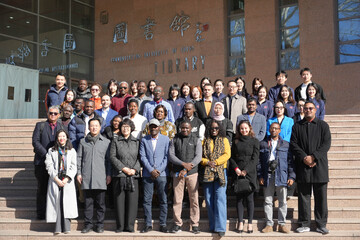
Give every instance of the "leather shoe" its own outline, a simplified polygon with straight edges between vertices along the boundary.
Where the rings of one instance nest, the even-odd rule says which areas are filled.
[[[103,233],[104,232],[104,228],[102,227],[96,227],[95,232],[99,233]]]
[[[152,226],[145,226],[144,229],[143,229],[139,232],[143,233],[146,233],[150,231],[152,231]]]
[[[168,233],[169,231],[166,226],[160,226],[160,227],[159,231],[164,233]]]
[[[123,232],[123,230],[119,228],[115,230],[115,233],[119,233]]]
[[[92,227],[88,226],[86,226],[82,229],[81,233],[87,233],[91,231],[92,231]]]

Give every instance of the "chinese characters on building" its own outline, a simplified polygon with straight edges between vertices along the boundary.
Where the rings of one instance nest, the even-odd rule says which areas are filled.
[[[144,35],[146,40],[150,40],[153,39],[153,35],[154,36],[152,31],[152,27],[156,25],[155,21],[153,20],[155,19],[150,19],[149,16],[146,20],[146,24],[140,27],[144,29]]]
[[[18,58],[22,61],[20,62],[24,62],[24,58],[28,57],[30,55],[31,51],[29,47],[26,43],[21,43],[23,44],[19,47],[18,47],[17,51],[11,51],[11,55],[10,56],[6,58],[6,64],[16,65],[15,64],[15,58]]]
[[[127,23],[123,22],[121,23],[116,25],[114,32],[113,42],[115,43],[120,42],[127,43]]]
[[[44,39],[40,45],[41,47],[41,56],[43,57],[47,56],[48,52],[49,52],[49,48],[47,48],[53,44],[49,43],[48,44],[48,39],[45,39],[45,41]]]
[[[177,14],[174,18],[171,24],[170,25],[170,29],[177,32],[177,31],[181,30],[181,36],[183,37],[185,31],[190,27],[190,23],[186,22],[188,21],[190,17],[186,15],[182,12],[181,15]]]
[[[65,34],[64,37],[63,49],[63,53],[66,53],[68,51],[75,50],[76,48],[75,38],[74,38],[73,34]]]

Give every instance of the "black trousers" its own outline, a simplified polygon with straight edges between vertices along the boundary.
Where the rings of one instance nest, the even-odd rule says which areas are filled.
[[[251,224],[253,219],[254,211],[254,192],[250,192],[252,193],[238,195],[236,196],[237,202],[237,206],[236,204],[238,215],[238,221],[241,222],[243,221],[244,211],[244,206],[246,201],[247,206],[248,222],[249,223]]]
[[[104,226],[104,220],[106,208],[105,203],[105,197],[106,191],[104,190],[94,189],[96,190],[83,190],[84,194],[85,201],[84,218],[84,222],[86,228],[88,226],[91,227],[93,226],[93,214],[94,206],[95,206],[97,218],[96,226],[99,228]]]
[[[326,227],[328,215],[327,198],[327,183],[297,183],[298,195],[298,201],[299,217],[298,222],[300,226],[305,227],[310,227],[311,219],[311,192],[313,189],[315,206],[314,210],[315,216],[315,220],[317,227]]]
[[[117,229],[121,231],[133,231],[138,210],[139,186],[137,178],[133,178],[134,182],[135,191],[132,192],[123,190],[122,181],[126,178],[114,177],[112,181],[113,182],[114,204],[115,202],[116,219]]]
[[[49,176],[47,171],[45,165],[35,165],[35,176],[37,180],[37,191],[36,198],[37,214],[37,218],[40,219],[45,219],[46,213],[46,205],[47,189]]]

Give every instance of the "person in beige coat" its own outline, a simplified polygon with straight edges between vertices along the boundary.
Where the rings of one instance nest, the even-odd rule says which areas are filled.
[[[77,218],[78,214],[75,185],[75,176],[77,172],[77,163],[76,152],[69,139],[69,134],[64,130],[62,129],[56,132],[56,141],[54,147],[50,148],[46,156],[45,165],[49,175],[46,210],[46,221],[49,223],[56,222],[54,234],[58,234],[62,232],[69,233],[71,228],[70,219]]]

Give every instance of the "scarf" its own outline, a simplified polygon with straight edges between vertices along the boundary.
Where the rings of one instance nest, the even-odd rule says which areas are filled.
[[[87,136],[86,137],[86,138],[88,141],[93,143],[94,145],[99,138],[100,138],[100,134],[97,135],[93,137],[89,132]]]
[[[67,153],[67,149],[64,147],[59,147],[58,150],[59,161],[58,174],[59,172],[58,176],[60,176],[60,180],[64,180],[61,178],[63,178],[65,174],[62,173],[66,173],[66,165]]]
[[[225,119],[224,114],[223,116],[224,110],[224,104],[223,104],[220,102],[216,102],[214,105],[214,110],[216,106],[219,105],[222,107],[223,113],[222,111],[221,115],[215,115],[215,110],[214,113],[213,119],[219,121],[221,121]]]

